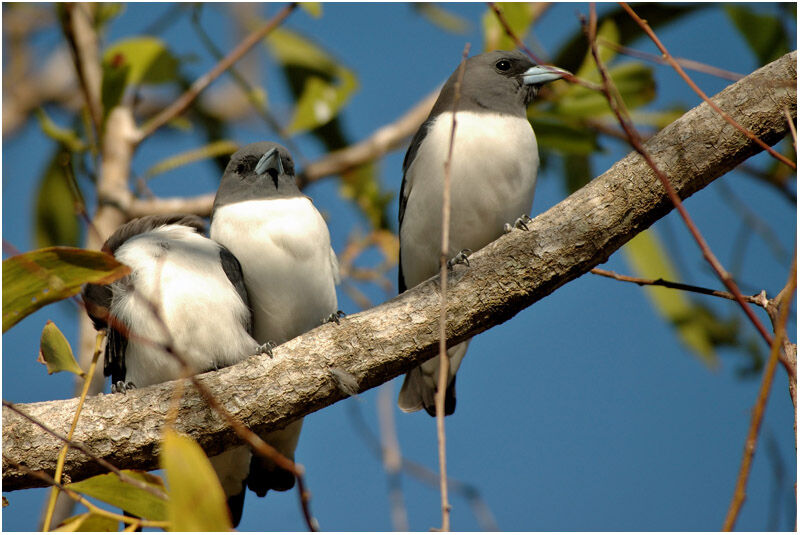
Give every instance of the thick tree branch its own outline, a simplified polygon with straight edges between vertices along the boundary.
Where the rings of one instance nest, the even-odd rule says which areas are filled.
[[[640,155],[630,154],[601,176],[530,223],[530,232],[514,231],[472,255],[469,268],[457,266],[451,275],[447,336],[448,344],[455,344],[503,322],[605,260],[618,248],[674,208],[660,183]],[[343,319],[340,325],[326,324],[275,349],[273,358],[251,358],[235,366],[200,376],[204,383],[224,407],[256,432],[282,427],[293,420],[344,398],[328,369],[334,366],[354,375],[362,392],[405,372],[436,354],[438,342],[439,288],[437,277],[379,306]],[[686,198],[761,150],[753,141],[740,134],[704,102],[651,138],[645,146],[682,198]],[[88,399],[74,438],[119,468],[154,469],[159,440],[174,384],[166,383],[121,394]],[[774,144],[788,132],[783,107],[796,117],[796,51],[743,78],[714,97],[716,104],[767,143]],[[34,470],[52,473],[61,443],[5,408],[3,412],[3,455]],[[232,430],[204,403],[198,393],[187,384],[175,428],[194,437],[209,454],[217,454],[238,440]],[[67,425],[78,401],[73,399],[20,405],[25,412],[58,430]],[[78,451],[71,451],[63,470],[75,481],[104,471]],[[40,481],[3,460],[3,484],[6,491],[43,485]]]

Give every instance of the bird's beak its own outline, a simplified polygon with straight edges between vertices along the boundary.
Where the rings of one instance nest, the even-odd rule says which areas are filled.
[[[260,175],[265,173],[269,169],[276,169],[279,175],[284,174],[284,170],[279,153],[277,148],[274,147],[267,151],[260,159],[255,168],[255,172]]]
[[[526,85],[539,85],[563,78],[566,75],[570,75],[569,71],[564,70],[557,67],[541,65],[542,66],[535,66],[530,68],[522,74],[523,82]]]

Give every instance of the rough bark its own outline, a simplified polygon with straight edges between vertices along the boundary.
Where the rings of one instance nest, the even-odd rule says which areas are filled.
[[[471,267],[457,266],[451,275],[448,312],[447,344],[457,343],[504,321],[605,260],[623,244],[673,209],[655,175],[638,155],[630,154],[588,185],[535,219],[528,232],[516,231],[502,237],[470,257]],[[331,366],[349,372],[357,381],[362,392],[407,371],[435,354],[438,342],[439,296],[437,276],[408,292],[374,308],[342,319],[341,325],[326,324],[275,349],[274,358],[250,358],[239,365],[202,375],[201,379],[225,407],[255,431],[281,427],[300,416],[313,412],[346,397],[337,387]],[[88,399],[74,438],[120,468],[155,469],[158,444],[175,383],[165,383],[119,395],[102,395]],[[648,141],[646,147],[671,180],[682,199],[688,197],[759,151],[758,147],[703,104],[690,111]],[[792,52],[725,89],[713,99],[724,110],[770,145],[780,140],[788,130],[784,108],[796,119],[796,52]],[[3,412],[3,455],[32,469],[52,473],[60,442],[5,408]],[[177,429],[194,437],[209,454],[216,454],[237,441],[233,433],[189,385],[180,405]],[[64,434],[78,401],[74,399],[20,405],[21,409]],[[79,452],[71,450],[64,470],[74,481],[100,473],[102,469]],[[3,461],[3,486],[6,491],[43,485],[37,479]]]

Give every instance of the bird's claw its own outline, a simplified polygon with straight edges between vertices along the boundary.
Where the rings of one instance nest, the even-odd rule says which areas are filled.
[[[472,254],[472,250],[468,249],[462,249],[462,250],[449,260],[448,260],[446,265],[448,270],[452,270],[456,264],[463,264],[469,267],[470,264],[468,259],[468,255]]]
[[[328,323],[335,322],[337,325],[340,324],[340,318],[347,316],[344,312],[340,310],[335,311],[337,312],[332,313],[324,318],[323,323]]]
[[[115,394],[119,393],[124,394],[129,390],[135,389],[137,387],[131,382],[118,381],[111,384],[111,393]]]
[[[255,354],[267,354],[269,357],[273,357],[273,349],[278,346],[274,341],[269,340],[264,343],[259,345],[256,349],[257,353]]]
[[[527,224],[533,220],[526,214],[524,214],[516,219],[513,226],[507,222],[504,226],[504,233],[508,233],[515,229],[527,231],[529,230]]]

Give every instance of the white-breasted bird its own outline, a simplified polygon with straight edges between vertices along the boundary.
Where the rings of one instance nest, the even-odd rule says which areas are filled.
[[[501,236],[507,223],[525,226],[522,216],[531,210],[539,163],[536,138],[526,115],[526,108],[543,84],[563,77],[567,72],[553,67],[537,66],[519,51],[493,51],[466,59],[456,114],[457,121],[450,173],[451,212],[448,257],[452,258],[465,249],[476,251]],[[438,273],[442,232],[442,204],[444,184],[444,165],[448,155],[457,77],[457,69],[444,85],[430,114],[413,138],[404,160],[399,212],[400,240],[399,293],[403,292]],[[398,404],[405,413],[423,409],[435,416],[435,396],[438,377],[438,356],[407,373],[399,395]],[[448,349],[450,369],[445,399],[445,415],[455,411],[455,381],[456,373],[469,344],[468,340]]]
[[[199,217],[191,215],[144,216],[119,227],[104,244],[103,250],[131,268],[131,274],[108,285],[87,284],[82,293],[88,314],[97,329],[108,329],[104,361],[104,374],[111,377],[112,391],[123,392],[130,389],[181,378],[181,365],[167,350],[173,350],[183,356],[196,374],[232,365],[251,355],[260,354],[261,347],[251,335],[252,317],[239,262],[226,248],[203,236],[205,224]],[[234,526],[238,524],[241,516],[251,453],[248,448],[240,446],[210,458],[227,498]]]
[[[335,285],[338,281],[338,265],[332,249],[327,225],[309,198],[301,193],[295,181],[293,161],[287,149],[275,143],[261,142],[246,145],[233,155],[225,170],[214,203],[210,229],[211,238],[228,248],[240,261],[253,313],[255,339],[259,342],[280,344],[318,326],[338,312]],[[253,456],[247,485],[261,497],[270,489],[287,490],[294,485],[294,476],[267,459]],[[262,438],[292,461],[302,425],[301,418],[280,430],[268,433]]]

